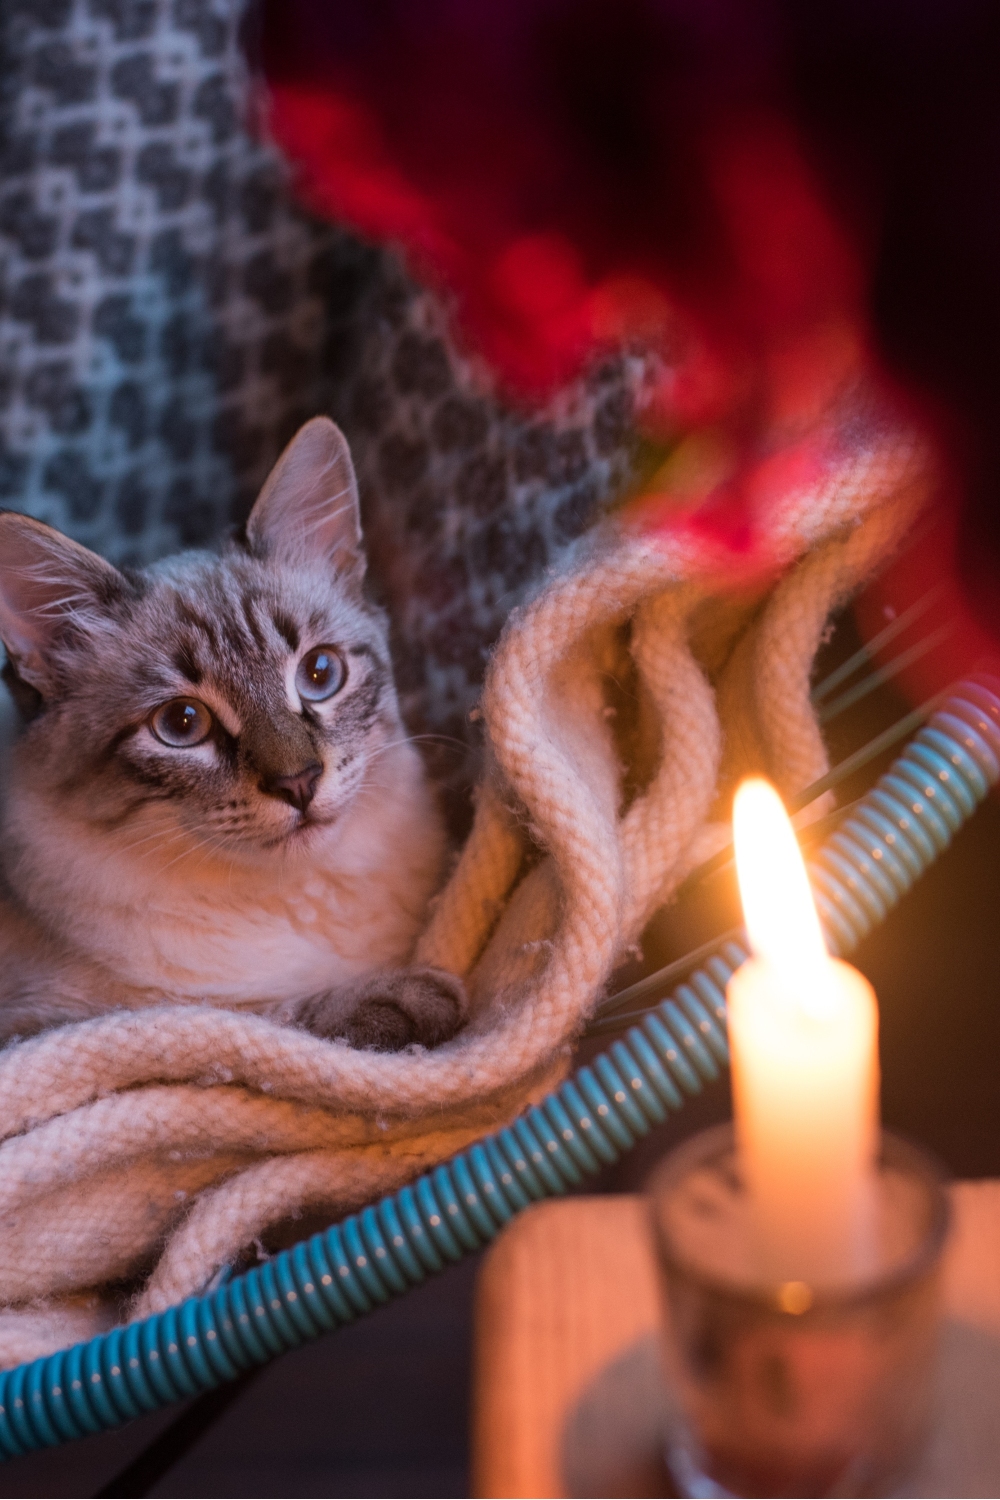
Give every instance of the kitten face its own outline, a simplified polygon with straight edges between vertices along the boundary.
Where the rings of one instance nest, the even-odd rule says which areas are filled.
[[[13,515],[0,518],[0,619],[17,697],[35,712],[15,750],[13,799],[32,814],[52,828],[67,819],[83,823],[121,852],[147,847],[172,860],[198,850],[254,859],[303,847],[333,825],[371,776],[380,750],[401,736],[382,615],[363,599],[356,492],[344,441],[331,422],[317,418],[288,448],[250,517],[247,546],[232,545],[219,557],[189,553],[142,573],[125,575],[37,523]]]
[[[234,551],[221,560],[179,559],[164,577],[154,572],[135,580],[134,593],[109,611],[108,628],[59,653],[59,688],[26,730],[15,757],[21,785],[56,811],[61,808],[129,847],[144,831],[176,827],[202,848],[265,850],[305,838],[332,822],[360,788],[378,750],[400,733],[381,617],[318,570],[294,572],[285,565],[263,563]],[[307,697],[324,654],[330,660],[329,682],[339,684],[325,700]]]

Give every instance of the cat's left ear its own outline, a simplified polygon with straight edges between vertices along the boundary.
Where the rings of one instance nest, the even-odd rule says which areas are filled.
[[[356,478],[346,439],[330,418],[320,416],[307,422],[286,447],[263,487],[247,522],[247,539],[252,550],[299,564],[326,558],[338,573],[360,579],[365,569]]]

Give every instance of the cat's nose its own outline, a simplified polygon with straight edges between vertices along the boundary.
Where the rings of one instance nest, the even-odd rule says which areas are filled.
[[[261,788],[265,793],[284,800],[304,814],[312,800],[323,768],[319,762],[313,761],[301,770],[290,775],[272,775],[262,781]]]

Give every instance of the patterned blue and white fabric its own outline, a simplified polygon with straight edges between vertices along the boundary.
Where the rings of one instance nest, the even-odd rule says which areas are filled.
[[[645,367],[637,357],[602,367],[540,415],[510,411],[450,344],[440,299],[413,284],[392,252],[366,246],[344,230],[312,220],[292,200],[287,170],[258,127],[241,0],[5,0],[0,17],[0,503],[44,518],[120,563],[148,561],[179,547],[209,543],[244,518],[260,483],[291,433],[310,415],[327,410],[341,423],[356,454],[375,582],[391,611],[404,707],[411,725],[466,741],[486,654],[511,608],[566,552],[633,471],[628,412]],[[469,774],[460,754],[446,752],[441,767],[461,782]]]

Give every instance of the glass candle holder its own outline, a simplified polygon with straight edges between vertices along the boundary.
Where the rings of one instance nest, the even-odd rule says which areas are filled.
[[[892,1135],[884,1135],[877,1179],[873,1269],[861,1282],[822,1288],[795,1281],[763,1286],[754,1276],[752,1226],[730,1126],[701,1133],[672,1154],[655,1173],[650,1186],[652,1216],[664,1298],[663,1354],[671,1404],[666,1460],[680,1494],[691,1496],[864,1496],[886,1494],[920,1451],[929,1426],[941,1302],[940,1261],[949,1221],[949,1205],[939,1170],[925,1155]]]

